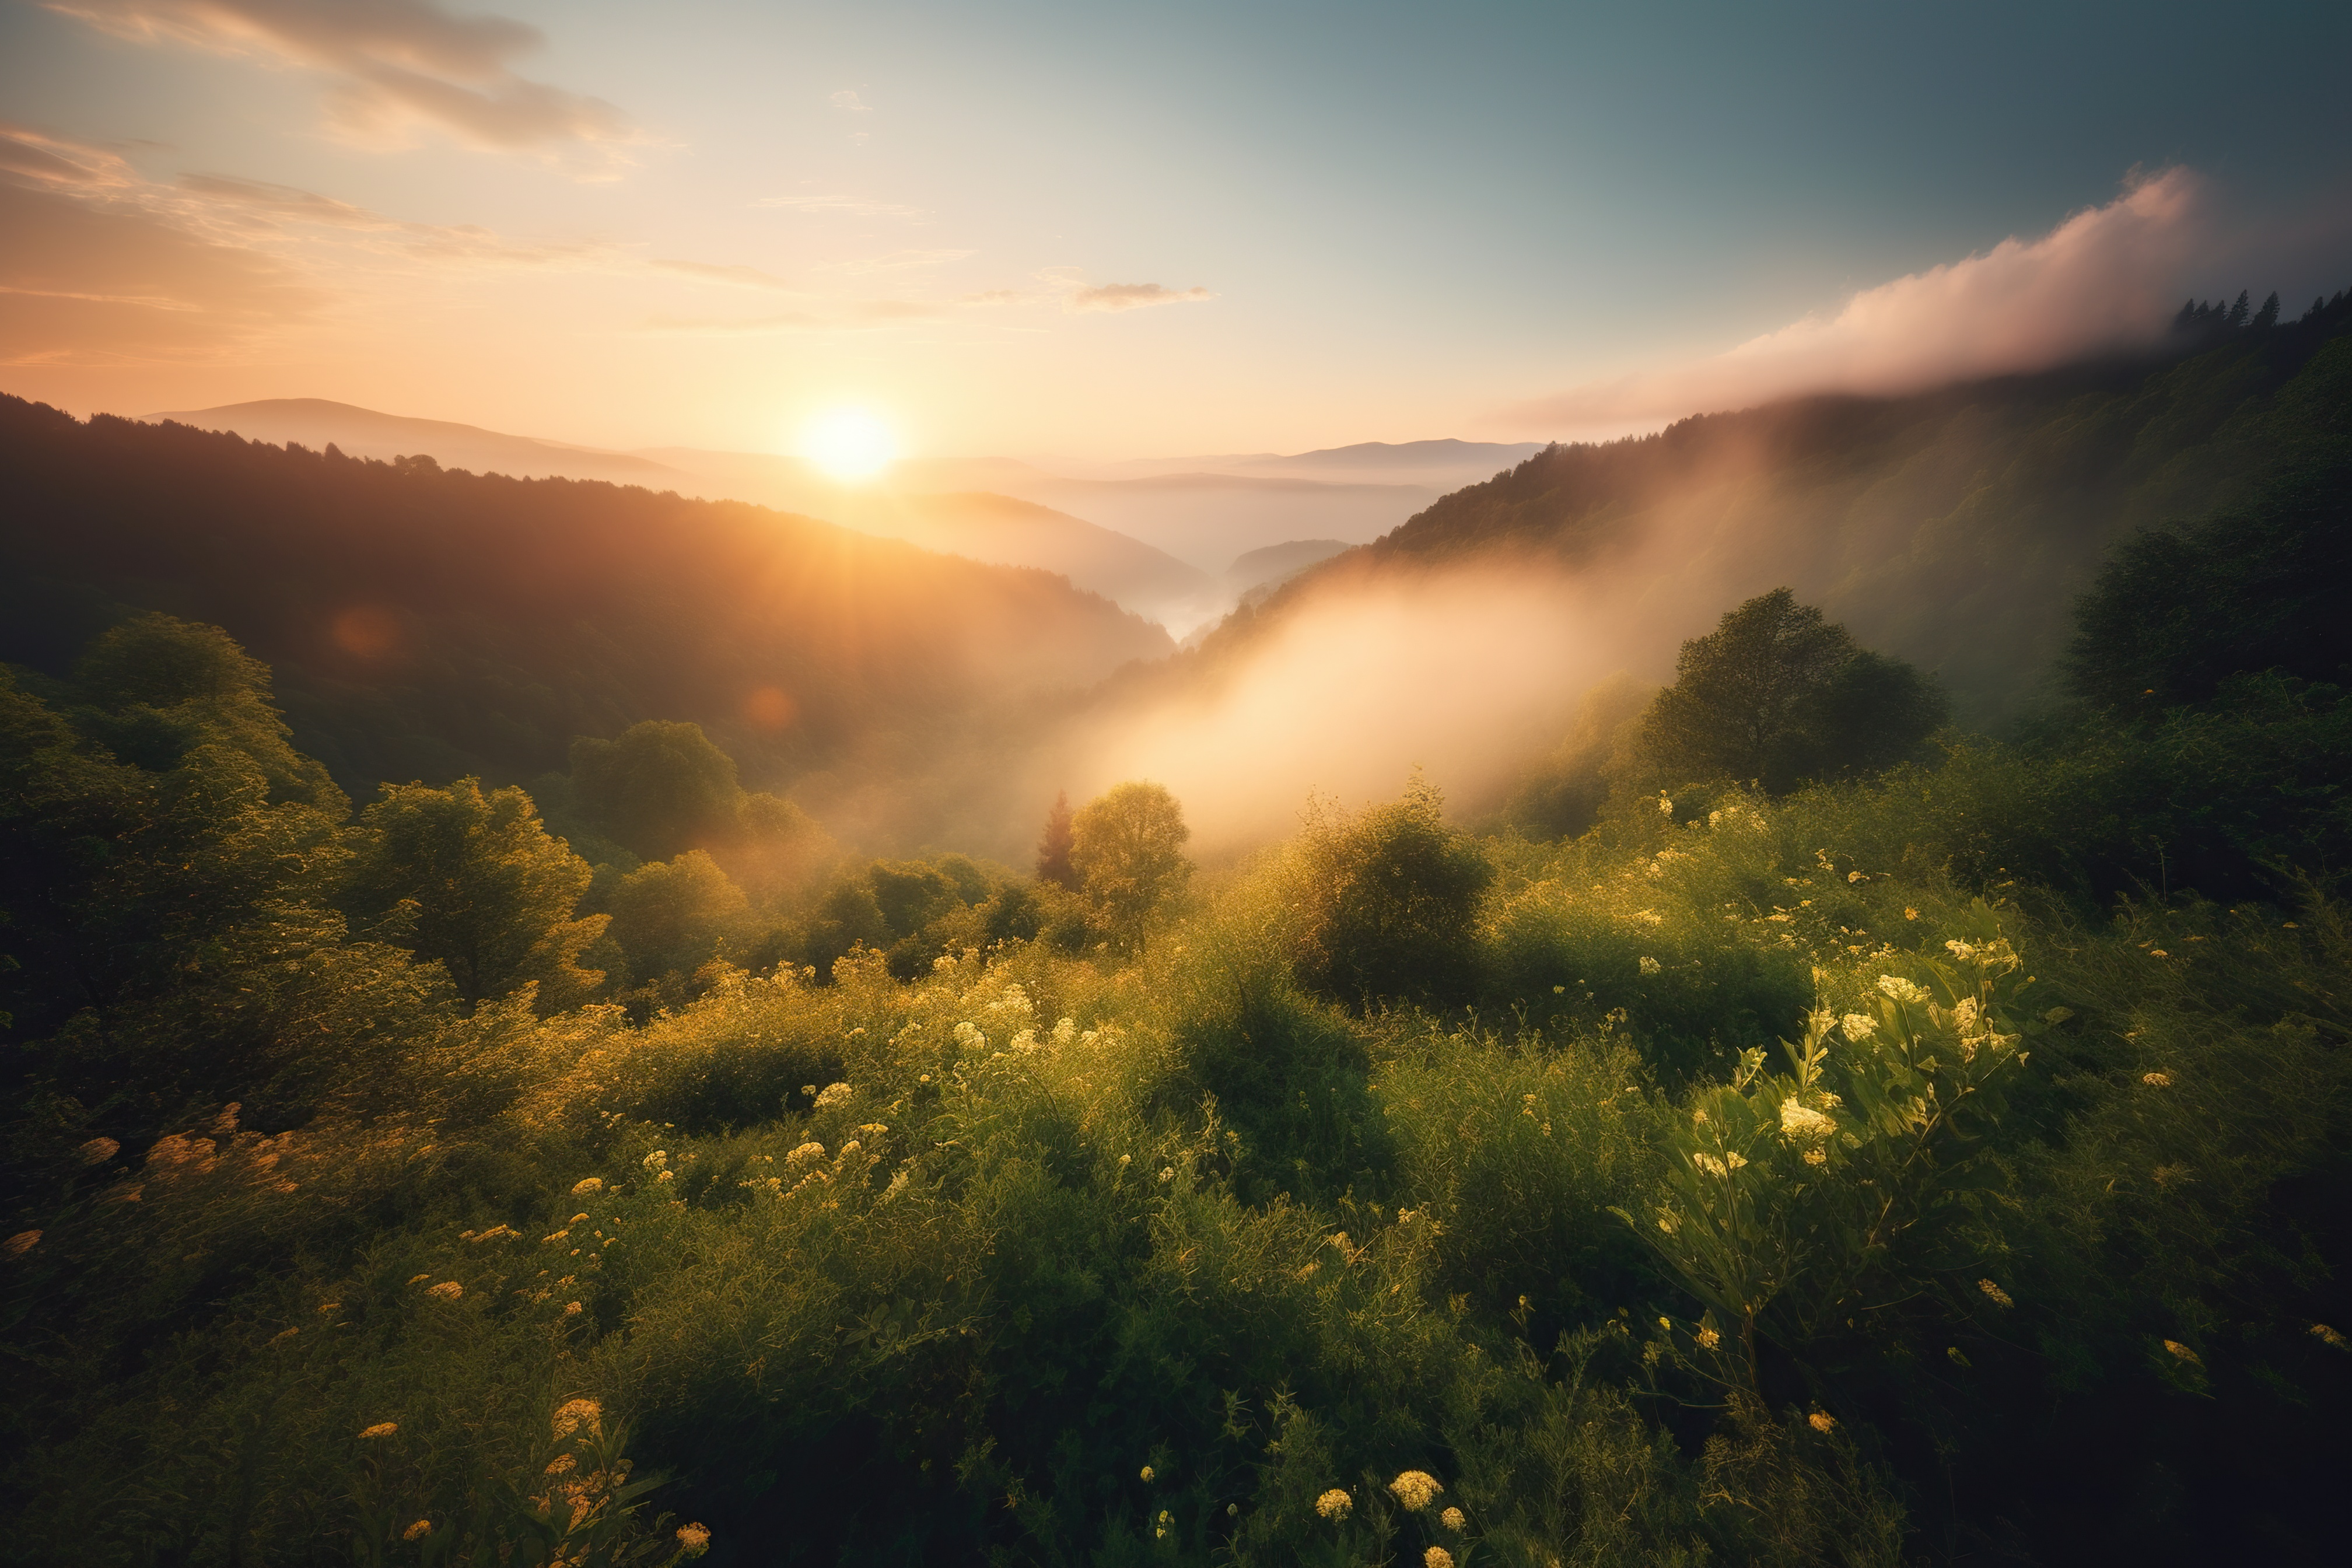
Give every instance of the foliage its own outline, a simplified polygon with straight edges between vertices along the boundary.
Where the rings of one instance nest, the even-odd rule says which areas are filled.
[[[1162,785],[1129,780],[1087,804],[1073,817],[1070,862],[1083,894],[1114,938],[1130,951],[1140,942],[1146,923],[1160,905],[1184,888],[1192,868],[1181,849],[1191,835],[1176,801]]]
[[[1475,992],[1477,961],[1475,931],[1477,905],[1493,874],[1478,847],[1444,824],[1441,795],[1433,786],[1416,777],[1401,801],[1350,816],[1332,805],[1318,805],[1292,853],[1290,905],[1295,916],[1295,963],[1302,983],[1328,999],[1360,1007],[1381,998],[1455,1005]]]
[[[1683,645],[1675,682],[1658,694],[1643,719],[1639,745],[1650,764],[1668,783],[1728,778],[1782,793],[1806,780],[1847,777],[1904,761],[1946,717],[1947,705],[1931,682],[1908,666],[1857,647],[1849,634],[1782,588],[1748,601],[1725,615],[1717,631]]]
[[[361,813],[364,847],[353,859],[345,897],[364,920],[396,916],[404,929],[400,943],[423,959],[441,962],[467,1005],[530,980],[539,983],[543,1004],[559,1007],[584,999],[604,981],[602,973],[580,968],[580,952],[604,932],[605,916],[571,917],[592,878],[589,867],[558,840],[548,837],[529,796],[512,786],[484,795],[477,780],[467,777],[443,790],[419,784],[384,786],[382,798]]]

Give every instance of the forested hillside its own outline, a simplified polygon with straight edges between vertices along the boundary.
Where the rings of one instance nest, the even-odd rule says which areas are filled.
[[[703,722],[765,781],[831,774],[837,788],[921,770],[925,757],[984,743],[991,725],[1041,695],[1083,689],[1126,661],[1169,651],[1161,630],[1041,572],[990,567],[747,505],[703,502],[588,481],[511,479],[250,444],[233,437],[98,416],[86,424],[16,399],[0,399],[0,658],[58,672],[84,642],[131,609],[158,609],[221,625],[276,668],[278,691],[301,744],[355,795],[387,779],[522,781],[563,765],[575,735],[612,736],[640,719]]]
[[[2068,650],[2069,709],[2024,746],[1922,737],[1933,689],[1784,592],[1736,607],[1633,720],[1633,756],[1580,837],[1465,837],[1425,784],[1365,812],[1317,808],[1297,837],[1222,876],[1195,871],[1181,801],[1138,781],[1047,819],[1034,878],[972,861],[832,858],[689,724],[646,723],[573,750],[561,838],[521,790],[399,785],[355,814],[276,715],[267,670],[217,629],[152,615],[110,628],[38,692],[0,680],[0,997],[6,1005],[0,1561],[30,1563],[1229,1563],[1998,1564],[2332,1562],[2351,1390],[2352,936],[2333,879],[2352,853],[2352,708],[2333,681],[2347,577],[2340,448],[2196,528],[2137,538],[2103,568]]]
[[[2242,497],[2267,473],[2345,428],[2347,369],[2339,340],[2352,326],[2352,293],[2341,293],[2284,322],[2275,310],[2186,310],[2166,362],[2072,368],[1896,398],[1818,397],[1686,419],[1651,437],[1551,447],[1488,481],[1453,492],[1381,540],[1306,577],[1265,614],[1294,614],[1317,595],[1360,592],[1366,584],[1517,559],[1612,583],[1614,598],[1651,607],[1664,634],[1627,653],[1629,666],[1656,658],[1719,608],[1785,582],[1878,647],[1937,673],[1963,722],[1982,728],[2016,719],[2064,644],[2070,605],[2108,550],[2137,528],[2201,515]],[[1263,630],[1244,613],[1222,640],[1230,653]]]

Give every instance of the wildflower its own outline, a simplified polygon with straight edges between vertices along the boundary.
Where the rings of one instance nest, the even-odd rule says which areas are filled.
[[[1,1247],[8,1257],[19,1257],[29,1251],[39,1243],[44,1234],[43,1230],[33,1229],[13,1234]]]
[[[576,1456],[568,1452],[560,1455],[546,1466],[543,1474],[552,1477],[568,1473],[573,1468],[577,1461]]]
[[[1431,1546],[1425,1550],[1423,1560],[1424,1568],[1454,1568],[1454,1561],[1450,1552],[1441,1546]]]
[[[568,1239],[570,1230],[566,1228],[542,1237],[542,1244],[550,1244]]]
[[[1901,1003],[1916,1004],[1925,1000],[1925,994],[1916,984],[1903,977],[1892,975],[1881,975],[1875,984],[1883,994]]]
[[[812,1163],[824,1158],[825,1153],[824,1146],[820,1142],[810,1141],[796,1147],[785,1157],[788,1169]]]
[[[1748,1162],[1737,1152],[1726,1151],[1725,1163],[1729,1170],[1736,1170],[1745,1166]]]
[[[1447,1507],[1440,1516],[1441,1521],[1447,1529],[1459,1532],[1466,1527],[1466,1518],[1458,1507]]]
[[[2168,958],[2168,951],[2161,949],[2150,949],[2151,956],[2158,958]]]
[[[1722,1179],[1727,1174],[1727,1168],[1721,1160],[1707,1152],[1698,1152],[1692,1155],[1693,1163],[1705,1173]]]
[[[1639,958],[1638,963],[1639,972],[1644,976],[1662,973],[1663,966],[1655,958],[1644,955]]]
[[[426,1294],[443,1300],[453,1301],[462,1298],[463,1287],[458,1281],[451,1280],[429,1287]]]
[[[575,1300],[566,1303],[562,1310],[562,1315],[568,1317],[581,1313],[583,1310],[583,1304]]]
[[[649,1170],[661,1171],[666,1167],[667,1161],[667,1151],[656,1150],[646,1156],[641,1163]]]
[[[1997,1306],[2006,1310],[2014,1306],[2013,1299],[1997,1284],[1989,1279],[1980,1279],[1978,1283],[1979,1290]]]
[[[1662,1316],[1657,1321],[1659,1327],[1663,1330],[1671,1331],[1673,1326],[1672,1321],[1669,1318]]]
[[[1717,1349],[1721,1342],[1721,1337],[1718,1331],[1711,1326],[1702,1326],[1696,1337],[1702,1348],[1711,1351]]]
[[[567,1225],[575,1226],[591,1218],[589,1214],[583,1212],[576,1214],[568,1220]]]
[[[1948,940],[1945,945],[1957,960],[1967,962],[1976,957],[1976,949],[1969,943],[1957,940]]]
[[[2310,1330],[2311,1333],[2334,1348],[2341,1349],[2352,1349],[2352,1344],[2348,1344],[2346,1336],[2325,1323],[2315,1323]]]
[[[2173,1081],[2168,1073],[2158,1070],[2143,1074],[2142,1081],[2146,1086],[2160,1088],[2169,1087]]]
[[[87,1166],[100,1164],[112,1158],[120,1150],[120,1143],[113,1139],[101,1136],[89,1140],[77,1147],[76,1153]]]
[[[1171,1167],[1163,1167],[1158,1174],[1158,1180],[1163,1184],[1172,1181],[1174,1173]]]
[[[1919,917],[1918,912],[1916,908],[1906,907],[1904,912],[1906,921],[1916,921]]]
[[[431,1278],[430,1273],[421,1273],[412,1277],[405,1283],[413,1285]]]
[[[1867,1015],[1854,1013],[1845,1015],[1840,1019],[1841,1027],[1848,1041],[1858,1044],[1873,1037],[1877,1029],[1876,1021]]]
[[[601,1177],[590,1176],[582,1179],[573,1185],[571,1190],[573,1194],[584,1194],[599,1193],[604,1189],[604,1184]]]
[[[674,1172],[664,1170],[657,1174],[656,1181],[662,1183],[672,1182],[676,1176]]]
[[[357,1436],[362,1440],[373,1440],[391,1436],[397,1432],[399,1426],[394,1422],[382,1422],[365,1427]]]
[[[1674,810],[1674,802],[1663,791],[1659,797],[1659,809],[1662,815],[1671,816]]]
[[[430,1520],[421,1518],[407,1527],[401,1537],[404,1541],[414,1541],[431,1533],[433,1527]]]
[[[1432,1476],[1421,1470],[1407,1470],[1398,1475],[1390,1484],[1388,1489],[1399,1500],[1408,1511],[1418,1511],[1427,1507],[1445,1489]]]
[[[836,1082],[827,1086],[815,1096],[814,1105],[817,1110],[829,1110],[845,1102],[852,1097],[853,1091],[850,1085],[845,1082]]]
[[[1846,874],[1849,884],[1862,883],[1869,879],[1867,875],[1858,870],[1853,870]]]
[[[1155,1472],[1153,1467],[1147,1465],[1140,1469],[1140,1479],[1147,1484],[1152,1484],[1155,1479]]]
[[[1824,1150],[1819,1147],[1805,1150],[1801,1156],[1804,1163],[1811,1166],[1822,1166],[1826,1164],[1828,1157]]]
[[[1816,1142],[1836,1131],[1835,1122],[1828,1116],[1804,1106],[1792,1098],[1782,1101],[1780,1108],[1780,1121],[1783,1138]]]
[[[593,1432],[601,1433],[601,1404],[593,1398],[578,1397],[565,1403],[554,1412],[551,1424],[553,1436],[558,1442],[566,1438],[584,1424]]]
[[[2189,1364],[2201,1366],[2201,1359],[2193,1349],[2179,1342],[2168,1339],[2162,1342],[2164,1349],[2177,1359]]]
[[[685,1557],[698,1556],[708,1550],[712,1532],[700,1522],[690,1522],[678,1528],[675,1534],[681,1544]]]
[[[1334,1488],[1318,1497],[1315,1507],[1318,1515],[1328,1520],[1338,1521],[1346,1519],[1352,1512],[1352,1499],[1347,1490]]]
[[[341,1304],[338,1301],[328,1301],[320,1304],[317,1310],[322,1315],[330,1314],[341,1310]]]
[[[1832,1430],[1836,1425],[1835,1418],[1823,1412],[1815,1411],[1808,1415],[1808,1423],[1815,1431],[1825,1434]]]
[[[1678,1227],[1676,1219],[1670,1212],[1661,1211],[1657,1223],[1661,1231],[1669,1235],[1675,1234]]]

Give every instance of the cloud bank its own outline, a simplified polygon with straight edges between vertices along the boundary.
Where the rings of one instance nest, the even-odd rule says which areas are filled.
[[[1593,384],[1506,409],[1496,418],[1509,426],[1559,430],[1661,419],[1749,405],[1787,395],[1831,391],[1891,395],[1979,377],[2038,371],[2070,362],[2152,344],[2166,331],[2199,267],[2215,249],[2204,186],[2189,169],[2176,167],[2132,182],[2114,202],[2077,213],[2039,239],[2007,238],[1989,250],[1857,293],[1832,316],[1811,316],[1699,363]]]
[[[538,29],[504,16],[455,16],[432,0],[49,0],[48,8],[122,37],[143,42],[170,41],[218,53],[250,56],[325,73],[333,83],[327,103],[331,123],[349,136],[372,141],[396,139],[415,123],[432,124],[476,146],[510,151],[591,147],[609,164],[635,133],[624,114],[612,104],[521,78],[507,63],[543,42]]]
[[[1073,313],[1119,311],[1161,305],[1204,301],[1214,297],[1208,289],[1198,287],[1177,291],[1157,283],[1112,283],[1075,289],[1065,297],[1065,310]]]

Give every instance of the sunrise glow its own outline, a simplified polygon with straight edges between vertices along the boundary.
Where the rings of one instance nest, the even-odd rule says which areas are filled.
[[[843,483],[860,483],[877,477],[899,456],[899,445],[894,431],[877,416],[859,407],[834,409],[809,422],[802,430],[797,447],[799,455],[818,467],[829,477]]]

